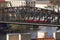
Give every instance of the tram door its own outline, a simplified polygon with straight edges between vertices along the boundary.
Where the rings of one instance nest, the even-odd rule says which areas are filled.
[[[22,38],[18,35],[20,34],[8,34],[7,36],[7,40],[22,40],[19,38]]]

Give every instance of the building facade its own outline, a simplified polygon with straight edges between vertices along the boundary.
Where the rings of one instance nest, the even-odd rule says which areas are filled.
[[[43,8],[49,5],[49,0],[36,0],[36,2],[35,6],[41,8]]]
[[[49,5],[49,0],[3,0],[3,1],[7,1],[11,2],[11,3],[13,7],[16,6],[24,6],[28,5],[29,7],[29,5],[33,7],[35,6],[36,7],[43,8],[48,5]],[[8,6],[10,6],[9,4]],[[26,4],[26,2],[27,2],[27,3]],[[1,0],[1,1],[2,1],[2,0]]]

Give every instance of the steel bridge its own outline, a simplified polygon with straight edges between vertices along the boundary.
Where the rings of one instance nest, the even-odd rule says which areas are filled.
[[[22,24],[22,25],[24,24],[25,25],[55,26],[56,27],[56,26],[60,26],[60,24],[59,24],[59,16],[58,16],[58,13],[54,12],[50,10],[42,9],[41,8],[36,8],[36,7],[26,7],[25,5],[24,7],[6,7],[6,8],[0,8],[0,23],[9,23],[10,25],[12,22],[13,24]],[[31,18],[32,20],[37,20],[37,18],[40,18],[38,19],[39,22],[34,22],[32,21],[32,22],[26,22],[26,20],[29,20],[30,17],[33,17],[33,19]],[[48,23],[45,22],[45,23],[43,22],[41,23],[40,20],[43,20],[41,19],[42,17],[47,17],[43,19],[48,21]],[[50,17],[50,19],[46,19]],[[52,23],[51,23],[51,20],[52,20]],[[53,22],[54,19],[54,22]],[[51,18],[53,18],[51,19]],[[28,17],[28,18],[27,18]],[[56,18],[55,18],[56,17]],[[27,18],[27,19],[26,18]],[[36,19],[35,18],[36,18]]]

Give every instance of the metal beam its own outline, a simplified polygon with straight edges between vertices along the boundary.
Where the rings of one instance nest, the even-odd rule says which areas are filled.
[[[0,21],[0,23],[3,23],[14,24],[26,25],[37,25],[42,26],[46,26],[49,27],[47,26],[51,27],[49,26],[54,27],[60,27],[60,25],[56,24],[45,24],[35,23],[31,23],[19,22],[12,22]]]

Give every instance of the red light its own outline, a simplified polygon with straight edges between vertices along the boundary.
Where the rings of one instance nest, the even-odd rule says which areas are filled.
[[[33,20],[26,20],[26,22],[31,22],[32,24]]]
[[[25,20],[26,22],[33,23],[35,22],[40,23],[40,22],[43,23],[47,23],[49,21],[47,20]]]

